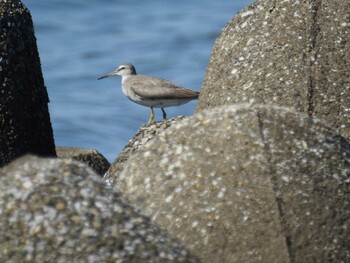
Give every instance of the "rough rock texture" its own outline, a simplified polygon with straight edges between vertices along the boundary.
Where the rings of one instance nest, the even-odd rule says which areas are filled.
[[[106,158],[100,153],[96,150],[92,149],[88,149],[72,147],[57,147],[56,150],[58,159],[59,158],[69,158],[80,161],[87,164],[90,167],[98,174],[102,176],[103,176],[110,166],[110,164]]]
[[[84,164],[72,160],[48,159],[41,159],[30,156],[25,156],[0,170],[0,257],[2,262],[169,262],[195,262],[179,244],[172,241],[166,236],[147,218],[126,203],[119,193],[108,186],[89,168]]]
[[[225,27],[216,41],[212,53],[198,103],[197,112],[206,109],[225,104],[252,102],[293,107],[300,111],[324,120],[339,131],[345,138],[350,139],[350,66],[350,1],[325,1],[319,0],[297,1],[282,1],[260,0],[243,10]]]
[[[182,121],[161,133],[131,157],[116,182],[116,186],[133,205],[139,208],[174,236],[180,239],[188,248],[205,262],[350,262],[350,196],[349,147],[344,138],[326,125],[303,114],[285,108],[268,106],[239,105],[226,106],[202,112]]]
[[[41,66],[36,44],[31,16],[29,12],[19,0],[8,0],[6,1],[0,1],[0,109],[0,167],[8,163],[17,157],[29,152],[46,156],[56,156],[55,147],[48,109],[48,95],[44,83],[41,71]]]
[[[130,157],[136,152],[146,143],[155,137],[158,133],[163,131],[179,121],[185,118],[183,115],[178,117],[169,119],[159,122],[155,122],[148,126],[142,126],[135,135],[128,143],[113,163],[110,168],[107,172],[104,177],[106,180],[112,184],[115,184],[115,180],[124,167]]]

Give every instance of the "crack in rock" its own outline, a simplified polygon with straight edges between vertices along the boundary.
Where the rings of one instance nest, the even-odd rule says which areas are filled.
[[[276,171],[273,170],[272,166],[268,165],[269,169],[270,177],[271,178],[272,190],[275,195],[275,198],[278,210],[280,221],[281,226],[283,230],[285,240],[285,244],[287,249],[288,256],[291,263],[295,262],[295,256],[292,247],[292,243],[291,238],[286,232],[285,227],[284,227],[286,223],[285,220],[285,204],[283,200],[279,195],[278,186],[277,188],[278,183],[277,182]],[[259,129],[260,137],[263,143],[264,152],[267,158],[267,163],[270,164],[272,159],[271,150],[269,146],[269,144],[266,140],[264,134],[264,125],[263,120],[264,116],[259,112],[257,112],[258,123]]]
[[[322,0],[316,0],[311,2],[311,18],[310,37],[310,41],[308,49],[308,52],[310,55],[308,59],[309,67],[309,77],[308,98],[308,102],[307,113],[311,116],[313,116],[315,107],[314,102],[314,97],[316,86],[314,77],[314,73],[315,71],[314,66],[316,63],[318,54],[317,39],[320,31],[320,27],[318,23],[318,12],[320,7],[322,3]]]

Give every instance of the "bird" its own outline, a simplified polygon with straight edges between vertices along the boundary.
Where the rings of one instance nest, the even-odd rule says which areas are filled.
[[[135,67],[131,63],[127,63],[121,65],[113,71],[105,75],[100,76],[98,80],[105,78],[115,76],[121,76],[121,83],[123,94],[135,103],[151,108],[151,112],[149,120],[146,125],[149,126],[153,121],[155,115],[153,108],[161,108],[164,120],[168,117],[164,109],[166,107],[181,105],[198,98],[199,92],[182,87],[164,79],[143,75],[137,75]]]

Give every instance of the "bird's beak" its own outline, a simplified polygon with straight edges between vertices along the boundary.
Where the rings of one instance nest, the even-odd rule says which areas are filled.
[[[114,76],[118,75],[117,74],[117,70],[115,70],[105,75],[99,77],[98,80],[109,77]]]

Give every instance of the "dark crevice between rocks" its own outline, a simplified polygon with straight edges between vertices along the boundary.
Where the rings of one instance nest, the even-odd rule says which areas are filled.
[[[276,0],[275,2],[274,0],[272,5],[268,10],[270,14],[276,9]]]
[[[308,99],[308,103],[307,112],[309,116],[313,116],[315,107],[314,100],[316,82],[315,77],[315,70],[314,66],[317,60],[319,50],[318,49],[317,41],[320,30],[320,27],[318,23],[318,11],[322,3],[322,0],[315,0],[311,2],[311,17],[310,38],[310,42],[308,45],[308,52],[309,76]]]
[[[257,112],[257,116],[258,120],[260,137],[263,143],[264,150],[264,154],[267,158],[268,168],[269,166],[269,172],[271,180],[274,195],[275,193],[275,197],[279,214],[280,222],[281,227],[284,234],[285,239],[285,243],[287,250],[289,258],[289,263],[295,263],[295,257],[292,246],[292,239],[288,234],[285,228],[286,224],[285,215],[285,203],[281,197],[281,193],[278,189],[277,185],[278,185],[276,173],[275,169],[270,165],[272,157],[270,148],[269,143],[265,140],[264,131],[264,124],[263,120],[264,118],[263,113]]]

